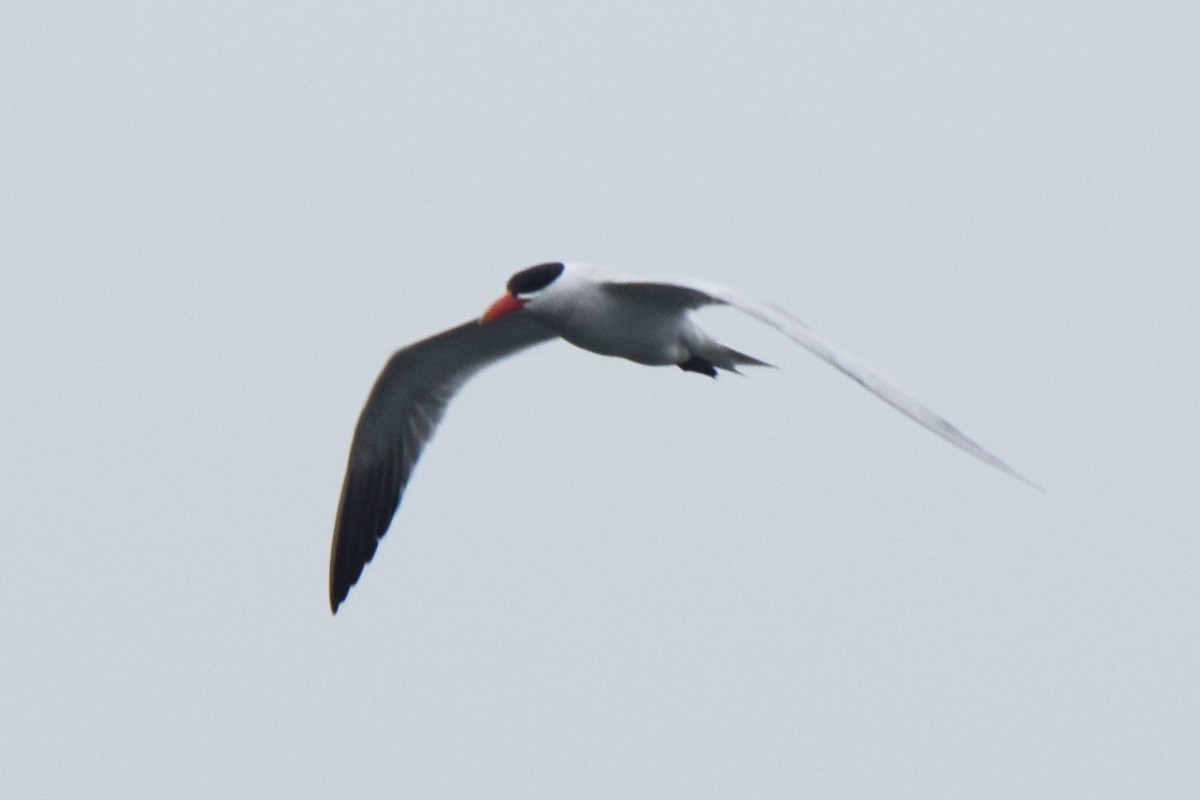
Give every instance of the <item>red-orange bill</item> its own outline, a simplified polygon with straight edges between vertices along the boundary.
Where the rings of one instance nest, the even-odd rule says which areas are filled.
[[[507,293],[501,297],[489,306],[482,316],[480,322],[485,323],[518,310],[524,305],[525,301],[519,299],[512,295]]]

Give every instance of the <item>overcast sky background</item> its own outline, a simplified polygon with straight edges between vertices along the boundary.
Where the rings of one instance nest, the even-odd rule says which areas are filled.
[[[1200,9],[1188,3],[660,4],[119,4],[5,2],[0,18],[0,797],[774,797],[1191,798],[1200,794],[1200,336]],[[766,327],[715,311],[704,322],[731,345],[782,367],[718,380],[603,359],[555,342],[480,375],[453,404],[378,555],[336,618],[326,607],[327,553],[350,435],[371,382],[394,348],[480,314],[517,268],[564,258],[622,271],[702,276],[776,302],[901,384],[1048,490],[1044,496],[956,451]]]

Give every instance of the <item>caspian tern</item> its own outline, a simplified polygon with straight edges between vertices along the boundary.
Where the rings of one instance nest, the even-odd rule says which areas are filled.
[[[331,609],[336,613],[388,529],[415,464],[456,391],[480,369],[531,346],[557,338],[598,354],[621,357],[644,365],[668,366],[716,377],[718,370],[737,371],[738,366],[770,366],[715,341],[700,329],[688,312],[708,305],[731,306],[771,326],[826,361],[916,422],[986,463],[1035,488],[1040,488],[912,397],[816,337],[803,323],[780,308],[743,297],[729,288],[689,279],[653,280],[602,276],[581,264],[545,263],[516,272],[507,283],[507,291],[478,318],[396,351],[379,376],[362,410],[352,441],[333,537],[329,585]]]

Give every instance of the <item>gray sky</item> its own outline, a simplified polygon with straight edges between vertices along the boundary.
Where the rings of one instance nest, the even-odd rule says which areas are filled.
[[[1195,797],[1200,791],[1199,427],[1200,13],[1193,4],[1009,3],[673,5],[231,4],[8,3],[0,13],[0,556],[0,797],[67,797]],[[393,348],[479,314],[515,269],[552,258],[587,261],[616,271],[698,275],[776,302],[901,384],[1049,490],[1044,496],[960,454],[767,328],[715,311],[704,322],[728,344],[783,367],[718,381],[600,358],[556,342],[481,375],[455,402],[378,554],[336,619],[326,608],[326,568],[333,517],[353,423],[374,377]]]

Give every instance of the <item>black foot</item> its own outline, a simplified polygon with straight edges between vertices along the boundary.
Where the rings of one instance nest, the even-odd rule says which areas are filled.
[[[681,370],[694,372],[707,375],[714,378],[717,378],[717,369],[713,363],[697,355],[694,355],[685,361],[677,365]]]

